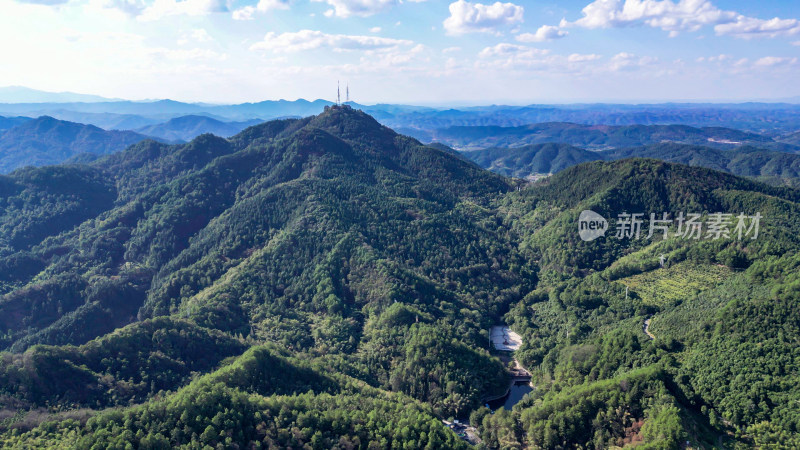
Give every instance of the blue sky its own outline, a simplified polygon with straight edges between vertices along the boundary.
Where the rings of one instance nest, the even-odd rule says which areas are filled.
[[[225,103],[272,99],[335,98],[336,79],[349,84],[353,100],[365,103],[453,104],[690,101],[731,101],[784,99],[800,96],[800,2],[795,0],[765,1],[721,0],[551,0],[498,2],[431,0],[0,0],[0,86],[19,85],[49,91],[69,91],[132,99],[162,98]]]

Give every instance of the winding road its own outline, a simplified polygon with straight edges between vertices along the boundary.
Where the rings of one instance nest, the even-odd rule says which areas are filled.
[[[651,319],[649,318],[644,321],[643,330],[643,332],[652,340],[656,339],[655,338],[655,334],[654,336],[649,330],[650,323]]]

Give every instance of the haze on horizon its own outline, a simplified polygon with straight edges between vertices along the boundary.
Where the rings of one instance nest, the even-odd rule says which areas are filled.
[[[737,0],[556,0],[496,2],[397,0],[0,0],[0,38],[7,43],[1,51],[0,86],[22,86],[52,92],[75,92],[125,99],[169,99],[191,102],[236,103],[276,99],[334,99],[336,79],[350,85],[352,100],[362,103],[395,103],[429,105],[699,101],[705,102],[778,101],[800,97],[796,75],[800,66],[800,3],[787,0],[760,2]]]

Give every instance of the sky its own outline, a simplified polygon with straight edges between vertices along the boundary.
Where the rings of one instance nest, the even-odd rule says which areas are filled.
[[[66,91],[138,100],[166,98],[191,102],[234,103],[282,99],[335,99],[337,79],[350,88],[351,100],[364,104],[393,103],[428,105],[464,105],[597,102],[730,101],[800,99],[800,0],[516,0],[509,2],[433,0],[0,0],[0,86],[22,86],[54,92]]]

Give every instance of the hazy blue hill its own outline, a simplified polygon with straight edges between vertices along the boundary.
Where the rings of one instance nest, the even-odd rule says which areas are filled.
[[[538,144],[515,148],[493,148],[461,153],[484,168],[504,175],[523,178],[537,174],[555,173],[566,168],[583,162],[599,160],[615,160],[635,157],[650,158],[693,166],[705,167],[741,176],[754,177],[779,183],[784,180],[790,184],[800,177],[800,155],[766,150],[748,146],[738,147],[732,150],[723,150],[702,146],[670,143],[592,152],[564,144]]]
[[[79,94],[68,92],[50,92],[32,89],[19,86],[9,86],[5,87],[0,87],[0,103],[44,103],[49,102],[53,103],[62,102],[99,102],[110,101],[110,99],[95,95]]]
[[[27,117],[4,117],[0,116],[0,137],[2,133],[9,129],[26,122],[32,120],[31,118]]]
[[[94,126],[62,121],[46,116],[28,121],[6,131],[0,138],[0,173],[7,173],[17,168],[29,165],[38,166],[59,163],[81,153],[105,154],[121,150],[132,144],[148,138],[149,137],[130,131],[106,131]]]
[[[137,132],[146,135],[161,138],[168,141],[188,141],[202,134],[209,133],[223,137],[229,137],[242,131],[243,129],[261,122],[260,120],[254,120],[243,122],[225,122],[204,116],[189,115],[175,118],[163,123],[142,127],[135,130]]]
[[[494,148],[465,152],[461,154],[488,170],[507,176],[523,178],[536,174],[543,174],[554,173],[571,166],[585,162],[604,159],[602,153],[589,151],[566,144],[537,144],[514,148]]]
[[[778,138],[779,141],[791,145],[800,146],[800,132],[796,132],[791,134],[790,134],[782,136],[783,137]]]
[[[143,127],[160,123],[172,116],[145,116],[133,114],[102,113],[80,112],[72,111],[64,109],[49,109],[37,111],[35,116],[47,115],[55,118],[61,120],[80,123],[89,125],[93,125],[106,130],[133,130]]]
[[[540,123],[515,127],[484,126],[452,127],[434,131],[430,136],[431,140],[439,141],[462,150],[473,150],[491,147],[519,147],[525,145],[541,143],[562,143],[597,150],[653,144],[665,142],[674,142],[723,148],[733,148],[738,145],[749,144],[764,147],[774,146],[781,151],[797,150],[788,145],[775,142],[770,138],[757,134],[731,129],[715,127],[711,128],[698,128],[682,125],[633,125],[629,126],[583,125],[571,123]]]

